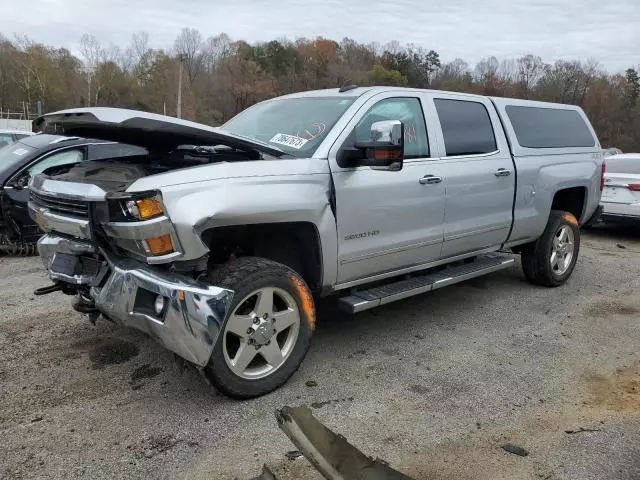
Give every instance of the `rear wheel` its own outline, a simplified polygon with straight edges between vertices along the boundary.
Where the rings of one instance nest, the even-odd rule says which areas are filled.
[[[580,232],[577,220],[574,215],[568,212],[553,210],[550,215],[546,228],[541,237],[535,242],[524,247],[521,254],[522,265],[525,276],[529,282],[534,284],[553,287],[561,285],[571,276],[577,260],[580,246]]]
[[[315,309],[311,293],[303,279],[295,272],[284,265],[260,257],[242,257],[210,273],[209,280],[214,285],[235,291],[229,315],[218,337],[211,359],[204,371],[213,384],[227,395],[238,398],[251,398],[270,392],[284,383],[298,369],[308,350],[315,325]]]

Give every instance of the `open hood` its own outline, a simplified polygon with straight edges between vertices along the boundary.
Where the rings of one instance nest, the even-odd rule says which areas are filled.
[[[33,127],[34,131],[106,140],[136,145],[153,150],[171,150],[181,145],[213,146],[222,145],[243,150],[262,152],[277,157],[286,155],[282,150],[264,143],[232,134],[221,129],[172,117],[133,110],[113,108],[97,107],[71,109],[50,113],[35,119]]]

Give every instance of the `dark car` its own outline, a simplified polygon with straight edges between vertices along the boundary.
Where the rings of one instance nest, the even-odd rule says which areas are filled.
[[[29,198],[28,182],[34,174],[65,168],[84,161],[103,160],[122,157],[147,156],[147,150],[140,147],[118,143],[54,135],[39,134],[22,138],[16,142],[0,149],[0,255],[4,252],[27,254],[35,253],[35,245],[42,232],[29,216],[27,205]]]

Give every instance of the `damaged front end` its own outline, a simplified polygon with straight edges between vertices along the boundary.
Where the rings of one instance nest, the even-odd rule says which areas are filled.
[[[39,252],[52,280],[66,293],[77,295],[76,309],[89,314],[96,312],[117,323],[144,331],[168,349],[185,359],[199,366],[205,366],[212,353],[218,334],[225,319],[233,297],[233,292],[225,289],[204,284],[196,280],[148,265],[130,258],[119,257],[89,243],[49,233],[43,236],[38,243]]]
[[[180,244],[158,194],[151,192],[129,195],[122,191],[128,182],[102,183],[83,183],[77,171],[73,182],[59,177],[36,176],[31,183],[31,196],[28,206],[31,216],[45,233],[38,243],[38,251],[54,285],[40,290],[42,294],[57,290],[76,297],[74,308],[94,321],[99,315],[120,324],[146,332],[164,346],[183,358],[199,366],[207,364],[231,303],[233,292],[199,282],[194,275],[176,273],[168,261],[181,255]]]
[[[169,216],[161,191],[131,186],[147,177],[219,162],[279,157],[285,154],[277,148],[208,126],[148,113],[121,109],[95,108],[68,110],[45,115],[34,122],[34,127],[44,132],[87,137],[144,147],[149,153],[147,157],[115,158],[78,163],[67,171],[52,175],[38,174],[30,182],[29,214],[45,233],[38,243],[38,250],[55,286],[40,289],[41,294],[56,290],[76,296],[75,309],[90,316],[93,321],[99,316],[146,332],[174,353],[199,366],[207,365],[232,301],[233,291],[206,284],[198,280],[207,268],[207,248],[198,236],[189,231],[181,238]],[[190,208],[184,205],[177,215],[183,215]]]

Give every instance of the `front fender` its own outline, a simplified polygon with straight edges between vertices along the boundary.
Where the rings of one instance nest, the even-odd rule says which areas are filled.
[[[329,201],[330,174],[321,174],[243,177],[179,185],[162,188],[163,201],[174,226],[184,252],[182,259],[186,260],[199,258],[208,252],[208,247],[202,240],[202,235],[206,230],[218,227],[289,222],[305,222],[314,224],[319,236],[323,268],[323,284],[328,285],[334,284],[337,276],[337,245],[336,222]]]

